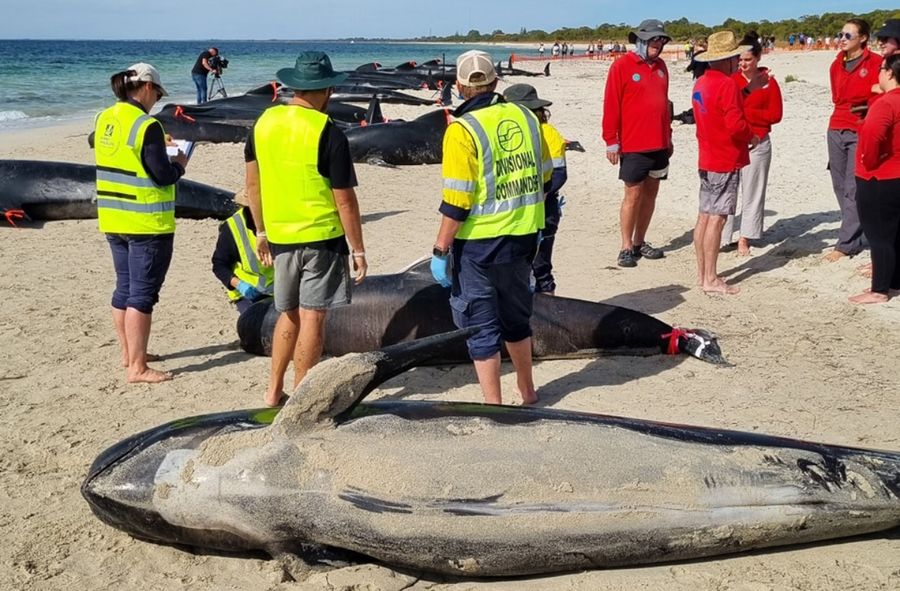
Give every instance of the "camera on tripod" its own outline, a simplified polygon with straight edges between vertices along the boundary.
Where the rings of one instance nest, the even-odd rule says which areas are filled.
[[[208,58],[208,62],[209,66],[213,69],[215,73],[215,77],[220,77],[222,73],[222,70],[228,68],[229,60],[225,58],[220,55],[216,55]]]

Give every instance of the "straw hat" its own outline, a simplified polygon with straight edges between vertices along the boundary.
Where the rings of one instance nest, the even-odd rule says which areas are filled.
[[[733,31],[727,30],[712,33],[708,38],[708,46],[706,51],[693,57],[694,61],[708,63],[732,58],[752,49],[750,45],[740,45],[738,40]]]

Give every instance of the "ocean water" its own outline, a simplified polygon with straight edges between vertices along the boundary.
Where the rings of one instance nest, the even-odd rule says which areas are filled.
[[[230,97],[274,80],[274,74],[279,68],[293,66],[297,53],[308,50],[321,50],[328,53],[336,69],[352,69],[361,64],[375,61],[390,67],[409,60],[421,62],[445,56],[448,63],[453,63],[460,53],[479,46],[452,44],[433,44],[320,41],[313,42],[295,41],[122,41],[0,40],[0,131],[6,129],[50,125],[68,120],[90,117],[114,101],[109,82],[110,76],[134,63],[142,61],[150,63],[159,69],[163,83],[170,95],[161,102],[194,103],[196,94],[190,71],[198,55],[211,44],[218,47],[222,56],[229,60],[229,67],[223,71],[222,81]],[[509,50],[501,47],[480,47],[491,53],[496,60],[508,58]]]

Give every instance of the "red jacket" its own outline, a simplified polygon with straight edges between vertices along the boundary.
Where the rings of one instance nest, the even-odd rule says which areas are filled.
[[[874,178],[880,180],[900,179],[900,87],[880,96],[879,100],[872,105],[860,129],[857,150],[857,156],[855,172],[856,176],[868,180]]]
[[[851,72],[847,72],[844,66],[844,52],[839,52],[830,69],[832,100],[835,106],[829,122],[829,130],[847,130],[858,131],[862,121],[859,113],[851,113],[850,108],[870,104],[877,95],[872,92],[872,86],[878,83],[879,70],[883,61],[882,56],[865,49],[861,58]]]
[[[668,98],[669,75],[665,63],[660,57],[649,64],[633,52],[629,52],[612,63],[608,73],[605,90],[602,125],[603,139],[608,146],[618,145],[621,152],[650,152],[669,148],[671,144],[671,122]]]
[[[783,102],[780,89],[775,79],[771,76],[765,86],[752,92],[748,95],[743,95],[744,113],[755,135],[761,138],[765,137],[771,130],[773,125],[778,123],[782,120],[783,112]],[[737,83],[739,89],[743,90],[749,82],[740,71],[731,76]],[[766,67],[759,70],[767,71]]]
[[[699,156],[699,170],[724,173],[738,170],[750,162],[748,145],[754,134],[744,114],[741,93],[736,83],[730,76],[713,69],[709,69],[696,81],[692,95],[692,103],[696,126]]]

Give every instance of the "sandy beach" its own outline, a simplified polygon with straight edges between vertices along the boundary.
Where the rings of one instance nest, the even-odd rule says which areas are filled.
[[[685,563],[576,573],[523,580],[457,581],[427,575],[418,580],[379,566],[363,565],[315,576],[305,583],[286,582],[275,561],[200,555],[136,540],[95,520],[78,489],[92,460],[106,447],[137,432],[180,417],[261,406],[270,360],[247,355],[237,347],[236,314],[211,271],[210,258],[217,233],[216,220],[178,220],[173,261],[155,313],[150,350],[163,358],[156,366],[175,373],[175,380],[155,386],[126,384],[108,306],[114,280],[108,245],[92,220],[45,223],[19,230],[0,225],[0,300],[0,536],[0,588],[21,590],[86,589],[268,589],[595,590],[661,589],[690,591],[839,590],[900,590],[900,537],[897,533]],[[508,80],[534,83],[542,97],[553,101],[551,122],[569,139],[581,141],[587,152],[569,154],[565,210],[557,240],[555,264],[559,295],[625,305],[679,326],[708,328],[717,333],[730,367],[717,367],[686,357],[611,358],[540,362],[534,371],[543,406],[759,432],[845,445],[900,450],[900,372],[894,352],[900,349],[900,304],[855,307],[846,300],[869,284],[854,272],[868,255],[826,264],[820,255],[836,240],[839,212],[826,168],[825,132],[831,105],[827,71],[833,53],[776,53],[763,59],[783,87],[785,119],[772,133],[773,155],[764,238],[749,259],[723,252],[719,270],[742,290],[738,297],[708,296],[696,288],[692,237],[698,190],[695,127],[674,125],[675,152],[668,180],[663,183],[648,240],[666,251],[666,258],[625,270],[614,265],[619,245],[618,214],[623,189],[599,136],[607,62],[580,60],[552,64],[552,77]],[[429,253],[439,223],[440,165],[388,169],[358,164],[359,194],[371,274],[390,273]],[[0,157],[94,163],[86,139],[91,123],[0,133]],[[471,365],[417,369],[386,383],[373,397],[481,401]],[[243,184],[243,145],[199,145],[186,177],[236,191]],[[672,99],[677,113],[689,108],[692,80],[681,62],[670,64]],[[414,118],[425,108],[384,105],[385,116]],[[505,401],[509,402],[515,375],[504,365]],[[543,63],[516,64],[538,72]]]

